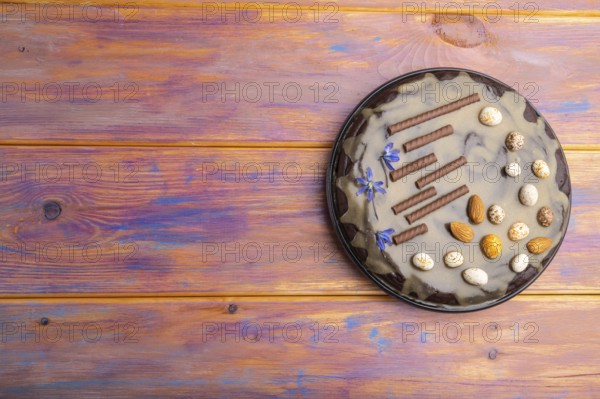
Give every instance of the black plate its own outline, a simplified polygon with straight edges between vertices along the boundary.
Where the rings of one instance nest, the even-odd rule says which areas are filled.
[[[456,305],[449,307],[429,301],[423,301],[398,291],[404,281],[400,274],[390,274],[384,275],[371,272],[364,263],[366,256],[366,250],[353,247],[350,243],[357,230],[355,226],[340,223],[339,219],[348,207],[344,193],[335,186],[337,177],[347,174],[353,164],[343,151],[342,144],[345,139],[360,134],[367,126],[367,120],[360,112],[365,108],[373,108],[388,101],[396,95],[395,89],[401,84],[422,79],[426,73],[431,73],[441,80],[452,79],[461,72],[467,73],[473,80],[483,83],[493,88],[497,95],[501,95],[506,91],[514,92],[515,90],[506,84],[479,72],[458,68],[433,68],[416,71],[406,74],[389,81],[372,92],[355,108],[344,124],[335,142],[327,172],[326,185],[327,204],[334,228],[346,253],[362,272],[389,294],[416,306],[426,309],[447,312],[464,312],[485,309],[509,300],[527,288],[545,271],[559,249],[566,234],[571,208],[571,186],[569,172],[564,153],[561,145],[556,153],[557,165],[556,181],[560,190],[568,196],[570,206],[563,216],[562,235],[560,241],[542,261],[542,266],[539,271],[531,266],[521,273],[509,284],[506,294],[500,298],[477,305],[462,306]],[[534,121],[542,115],[527,101],[524,117],[529,121]],[[557,139],[556,135],[543,116],[547,135],[553,139]],[[440,301],[445,300],[441,296]]]

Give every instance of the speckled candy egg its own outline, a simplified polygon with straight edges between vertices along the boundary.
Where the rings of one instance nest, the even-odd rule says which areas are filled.
[[[532,170],[535,175],[539,178],[541,179],[545,179],[549,177],[550,175],[550,170],[548,165],[545,161],[541,160],[535,160],[533,164],[532,165]]]
[[[434,262],[433,260],[428,254],[424,253],[417,253],[417,254],[413,256],[412,261],[413,265],[418,269],[426,271],[432,269],[434,266]]]
[[[540,225],[544,227],[547,227],[551,225],[553,221],[554,216],[553,212],[549,207],[545,206],[539,209],[537,216],[537,220]]]
[[[525,270],[527,267],[529,263],[529,259],[528,255],[524,254],[518,254],[512,258],[510,264],[511,268],[515,273],[519,273]]]
[[[488,218],[491,223],[496,224],[501,224],[505,217],[505,212],[503,208],[498,205],[494,204],[494,205],[490,206],[488,210]]]
[[[462,265],[464,261],[464,257],[463,256],[460,252],[456,251],[452,251],[445,255],[444,259],[444,263],[450,268],[454,268],[458,267]]]
[[[480,286],[486,285],[488,281],[488,277],[487,273],[483,270],[478,268],[470,268],[463,271],[462,275],[465,281],[471,285]]]
[[[497,108],[493,107],[485,107],[480,111],[479,118],[480,122],[487,126],[494,126],[499,125],[502,121],[502,114]]]
[[[526,206],[531,206],[535,205],[538,199],[538,192],[535,186],[529,184],[525,184],[519,191],[519,199],[522,204]]]
[[[510,226],[508,233],[508,236],[511,241],[517,241],[527,237],[528,236],[530,231],[528,226],[525,223],[521,222],[517,222]]]
[[[518,163],[514,162],[505,166],[505,170],[507,175],[513,177],[519,176],[521,173],[521,168]]]
[[[525,137],[518,132],[514,131],[510,133],[509,133],[506,138],[505,140],[505,144],[508,150],[513,152],[519,150],[523,147],[525,142],[524,138]]]

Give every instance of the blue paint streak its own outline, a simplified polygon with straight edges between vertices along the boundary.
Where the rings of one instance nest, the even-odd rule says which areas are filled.
[[[341,45],[337,44],[339,45],[334,45],[329,47],[329,49],[334,51],[335,52],[342,52],[347,51],[347,47],[343,45]]]
[[[303,397],[307,397],[308,393],[308,389],[307,388],[303,386],[303,382],[302,380],[304,376],[304,370],[300,369],[298,372],[296,382],[298,387],[298,391],[301,396]]]
[[[147,265],[149,264],[132,263],[126,265],[126,269],[129,270],[141,271],[142,270],[148,270],[153,266]]]
[[[14,253],[25,254],[32,254],[32,252],[19,250],[14,248],[9,247],[4,245],[0,245],[0,251],[5,251]]]
[[[152,202],[158,204],[163,205],[174,205],[187,202],[189,201],[189,199],[178,197],[161,197],[157,199]]]
[[[559,272],[561,276],[566,276],[566,277],[575,275],[575,271],[574,268],[570,268],[565,265],[563,265],[559,268]]]
[[[153,172],[159,172],[160,170],[159,166],[156,164],[152,164],[151,168],[150,166],[150,171]]]
[[[238,379],[230,378],[223,378],[222,380],[221,378],[221,383],[225,385],[232,385],[237,386],[244,385],[248,382]]]
[[[139,227],[151,229],[159,229],[176,226],[178,222],[182,224],[182,221],[177,221],[176,218],[183,218],[188,217],[192,218],[196,217],[198,221],[205,220],[208,211],[203,211],[202,209],[192,208],[180,209],[170,212],[166,211],[162,213],[151,214],[131,220],[129,224],[132,225],[137,226],[136,230],[140,233],[151,233],[153,232],[140,230]],[[183,235],[190,235],[187,233]]]
[[[586,112],[592,107],[587,99],[583,101],[569,101],[561,102],[558,108],[550,109],[549,112],[560,113],[569,113]]]
[[[362,324],[359,318],[355,316],[350,316],[345,319],[346,328],[350,330],[351,330],[361,325]]]
[[[167,206],[158,211],[146,213],[128,220],[127,224],[133,232],[121,236],[120,240],[124,241],[128,240],[137,242],[146,241],[157,241],[163,243],[185,243],[215,241],[215,237],[226,236],[233,242],[237,239],[236,232],[245,230],[246,222],[245,218],[239,214],[238,209],[232,206],[225,206],[218,209],[207,207],[198,207],[183,208],[176,206]],[[194,226],[192,230],[179,228],[187,225]],[[195,201],[190,197],[189,202]]]
[[[304,378],[322,379],[346,379],[346,378],[342,376],[328,375],[318,375],[314,376],[307,376]]]
[[[382,353],[385,350],[390,346],[392,342],[391,339],[386,338],[382,337],[377,341],[378,349],[378,353]]]
[[[283,395],[273,396],[265,396],[263,397],[276,398],[291,397],[295,398],[299,397],[306,398],[311,398],[315,396],[313,392],[304,385],[307,381],[315,383],[322,384],[321,380],[345,380],[347,377],[336,375],[306,375],[304,369],[299,369],[294,380],[296,387],[291,389],[287,389]],[[287,379],[276,379],[276,383],[283,384],[289,384],[291,380]]]
[[[372,40],[376,41],[380,41],[381,39],[381,37],[379,36],[376,37]]]
[[[369,336],[370,340],[371,339],[375,337],[379,334],[379,332],[377,328],[373,328],[370,333]]]
[[[326,256],[324,260],[324,263],[327,264],[333,264],[338,263],[338,259],[336,259],[336,256]]]
[[[392,342],[391,339],[383,337],[379,337],[376,341],[376,342],[378,353],[382,353],[385,350],[390,346]],[[373,328],[370,333],[369,336],[370,339],[374,340],[379,334],[378,328]]]
[[[191,181],[192,181],[194,177],[191,173],[190,175],[188,175],[185,181],[185,185],[188,186]]]

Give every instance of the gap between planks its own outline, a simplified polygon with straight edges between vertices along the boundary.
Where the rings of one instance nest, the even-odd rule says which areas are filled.
[[[130,4],[134,4],[135,7],[147,9],[175,9],[179,8],[194,9],[200,9],[205,6],[203,2],[175,1],[171,1],[149,0],[140,4],[136,3],[132,3],[121,4],[122,8]],[[486,8],[474,8],[470,11],[461,9],[424,6],[421,1],[418,14],[473,15],[477,17],[485,17],[490,13]],[[600,17],[600,10],[543,10],[537,9],[535,17],[571,17],[596,18]],[[378,7],[340,6],[335,2],[337,6],[336,11],[347,13],[371,13],[402,14],[406,11],[405,7]],[[23,0],[19,1],[9,0],[0,0],[0,4],[55,4],[55,1],[47,0],[42,1],[36,0]],[[115,0],[95,0],[93,6],[100,6],[115,7]],[[76,6],[82,6],[89,3],[85,1],[71,0],[67,0],[60,3]],[[284,9],[288,3],[272,2],[271,5],[274,11],[280,11]],[[304,12],[310,12],[314,7],[311,2],[311,5],[306,4],[298,5],[297,8]],[[254,4],[253,2],[222,1],[221,4],[237,3],[242,7],[245,5]],[[498,12],[509,14],[514,10],[506,8],[499,8]]]

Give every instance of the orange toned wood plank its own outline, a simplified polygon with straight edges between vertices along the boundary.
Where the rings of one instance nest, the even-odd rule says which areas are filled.
[[[459,15],[470,14],[486,16],[493,19],[498,15],[513,18],[534,18],[541,15],[598,15],[598,5],[596,0],[582,0],[570,2],[565,2],[558,0],[547,0],[543,2],[518,2],[510,0],[484,1],[459,0],[453,1],[436,1],[438,0],[396,2],[392,0],[367,1],[363,0],[343,0],[327,2],[316,2],[311,0],[262,2],[252,2],[228,0],[224,1],[162,0],[145,0],[119,4],[123,8],[134,8],[138,9],[143,7],[164,8],[200,8],[212,13],[237,9],[241,12],[259,10],[264,13],[274,10],[294,10],[300,6],[304,12],[314,13],[317,6],[321,12],[334,10],[374,12],[393,12],[409,14],[434,13],[453,15]],[[67,0],[59,3],[69,6],[81,5],[106,6],[113,6],[116,4],[108,0],[98,0],[93,3],[89,3],[79,0]],[[46,4],[57,4],[51,1],[21,0],[19,4],[39,4],[42,9]],[[7,3],[7,11],[12,13],[12,0],[1,0],[0,3]]]
[[[93,24],[94,15],[80,16],[63,22],[37,21],[10,17],[1,27],[4,39],[0,45],[4,57],[0,77],[2,89],[0,144],[170,144],[187,145],[283,142],[306,145],[325,145],[331,143],[348,114],[365,95],[387,80],[410,71],[427,67],[466,67],[487,73],[515,86],[536,102],[564,143],[576,144],[595,143],[595,121],[600,117],[596,39],[600,34],[600,27],[594,18],[541,18],[535,23],[515,23],[510,17],[481,25],[445,22],[438,35],[429,15],[424,17],[382,13],[338,12],[334,20],[327,22],[305,12],[297,22],[291,17],[252,22],[203,15],[202,8],[162,9],[140,8],[133,16],[122,10],[107,9]]]
[[[317,298],[295,300],[238,298],[196,300],[76,301],[3,301],[0,310],[3,331],[0,394],[7,397],[132,397],[280,397],[285,398],[324,397],[405,397],[409,395],[424,397],[458,396],[503,398],[526,397],[592,397],[600,388],[599,369],[596,361],[600,355],[600,326],[597,316],[600,300],[597,296],[522,296],[497,307],[481,312],[449,315],[419,310],[397,301],[374,298],[357,299]],[[229,304],[238,306],[234,314],[229,312]],[[49,318],[46,326],[38,324],[43,317]]]
[[[0,149],[2,195],[0,199],[0,296],[55,295],[135,295],[320,294],[365,294],[381,292],[352,265],[338,247],[325,205],[324,174],[330,151],[317,149],[290,150],[199,148],[4,147]],[[599,292],[600,280],[596,271],[600,254],[596,225],[600,212],[597,205],[600,194],[595,178],[600,172],[600,153],[572,152],[567,154],[572,176],[574,198],[570,231],[559,253],[547,271],[527,292]],[[63,212],[54,220],[46,220],[43,206],[50,201],[57,201]]]

